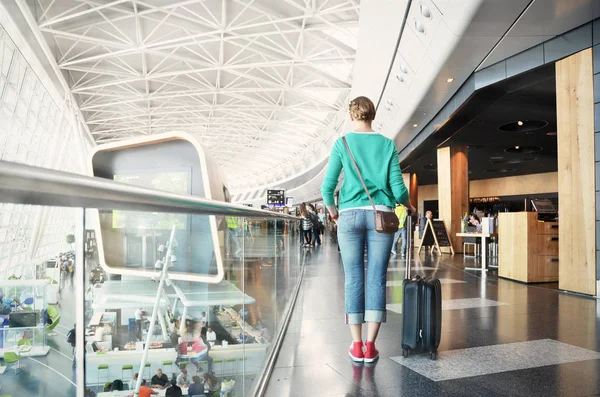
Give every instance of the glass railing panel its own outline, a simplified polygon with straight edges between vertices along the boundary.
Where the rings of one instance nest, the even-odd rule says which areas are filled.
[[[76,396],[76,377],[73,346],[67,341],[67,336],[76,322],[77,247],[80,242],[76,232],[77,210],[60,208],[4,203],[0,203],[0,356],[3,360],[2,395],[58,395],[72,397]]]
[[[159,390],[173,380],[189,392],[188,387],[199,394],[222,389],[233,392],[238,396],[249,396],[257,379],[262,373],[275,336],[282,324],[283,314],[299,275],[298,248],[292,221],[226,216],[144,214],[108,211],[86,216],[85,335],[85,386],[98,394],[115,387],[134,390],[138,386],[134,374]],[[127,222],[114,222],[114,215]],[[165,220],[157,223],[151,219]]]

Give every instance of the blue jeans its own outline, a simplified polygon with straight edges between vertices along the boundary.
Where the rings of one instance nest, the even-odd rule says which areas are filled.
[[[406,253],[407,241],[407,231],[405,227],[401,227],[403,228],[398,229],[394,236],[394,241],[391,249],[392,253],[396,254],[397,245],[399,237],[400,238],[402,238],[401,251],[402,255]]]
[[[386,292],[387,270],[391,249],[394,239],[394,235],[375,232],[374,210],[348,210],[341,213],[338,222],[338,240],[345,273],[345,307],[347,324],[361,324],[365,322],[386,322]],[[365,285],[364,256],[365,242],[367,247],[367,268]]]

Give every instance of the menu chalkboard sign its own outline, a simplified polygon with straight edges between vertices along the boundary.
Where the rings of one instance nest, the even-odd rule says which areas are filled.
[[[439,253],[441,251],[440,247],[449,247],[453,255],[454,253],[453,247],[449,237],[443,220],[429,220],[428,218],[425,228],[421,242],[418,252],[420,252],[423,245],[430,246],[435,245]]]

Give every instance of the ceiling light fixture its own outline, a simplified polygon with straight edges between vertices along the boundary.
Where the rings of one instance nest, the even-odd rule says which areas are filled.
[[[519,126],[523,126],[524,123],[522,123],[524,122],[519,120],[517,123]]]
[[[413,124],[413,126],[415,129],[418,125],[419,124]]]
[[[454,81],[454,78],[448,78],[447,81],[447,83],[450,83]]]
[[[519,150],[520,146],[515,146],[515,149]]]

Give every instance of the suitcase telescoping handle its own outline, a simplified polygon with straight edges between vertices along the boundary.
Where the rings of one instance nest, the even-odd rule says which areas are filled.
[[[407,248],[406,257],[406,279],[410,279],[410,268],[412,252],[412,239],[414,231],[412,225],[412,211],[408,209],[406,211],[406,233],[407,239],[406,244]]]

